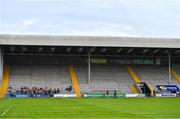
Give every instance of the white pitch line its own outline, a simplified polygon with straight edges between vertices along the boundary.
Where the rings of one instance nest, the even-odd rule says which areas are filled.
[[[15,105],[13,105],[9,106],[2,114],[1,112],[1,116],[3,116]]]

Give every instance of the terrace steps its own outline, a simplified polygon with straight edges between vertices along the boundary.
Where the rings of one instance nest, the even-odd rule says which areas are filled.
[[[74,69],[72,65],[68,65],[70,75],[72,82],[75,94],[78,96],[76,97],[81,97],[80,89],[79,86],[76,74]]]
[[[127,68],[131,76],[135,83],[136,83],[140,82],[139,78],[133,69],[129,66],[127,66]]]
[[[171,69],[171,73],[174,78],[179,82],[180,82],[180,77],[176,72],[176,71]]]
[[[127,66],[127,68],[131,76],[135,83],[141,82],[138,76],[134,70],[133,70],[131,66]],[[132,91],[135,93],[138,93],[136,92],[140,93],[139,92],[134,90],[136,89],[135,85],[132,85],[130,86]],[[148,86],[152,94],[153,90],[151,87],[151,86],[146,83]]]
[[[4,98],[7,91],[9,78],[9,67],[10,66],[6,65],[4,67],[3,75],[2,84],[0,90],[0,98]]]
[[[131,84],[130,87],[134,94],[138,94],[139,92],[135,85],[136,84]]]

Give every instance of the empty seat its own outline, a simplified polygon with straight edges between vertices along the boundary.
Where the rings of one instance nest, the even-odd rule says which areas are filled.
[[[10,68],[10,75],[9,86],[15,88],[13,89],[18,89],[23,86],[23,87],[26,86],[30,87],[30,88],[34,86],[39,87],[57,88],[59,88],[62,90],[63,90],[69,86],[72,85],[69,73],[68,67],[65,65],[11,65]]]
[[[140,79],[142,81],[147,83],[151,85],[155,88],[156,85],[159,84],[168,84],[168,80],[169,76],[168,67],[160,66],[134,66],[133,68]],[[171,83],[174,84],[179,85],[179,81],[178,83],[172,76],[171,80],[172,78]]]
[[[92,83],[88,84],[88,66],[84,65],[74,65],[75,70],[77,75],[80,88],[83,93],[88,92],[99,92],[104,91],[104,92],[108,90],[116,90],[120,92],[127,93],[132,93],[131,89],[130,88],[130,84],[134,83],[133,82],[125,66],[121,65],[117,66],[103,65],[91,65],[91,82]]]

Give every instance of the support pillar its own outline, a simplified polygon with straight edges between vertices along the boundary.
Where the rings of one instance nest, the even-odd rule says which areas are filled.
[[[168,84],[171,84],[171,77],[172,79],[171,74],[171,50],[169,50],[168,55],[168,63],[169,67],[168,65],[169,73]]]
[[[91,55],[92,54],[88,53],[88,84],[90,84],[91,80],[91,67],[90,69],[91,65]]]

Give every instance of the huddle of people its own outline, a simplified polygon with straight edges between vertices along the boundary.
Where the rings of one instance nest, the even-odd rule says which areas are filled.
[[[30,88],[25,86],[26,87],[21,87],[21,88],[17,90],[13,90],[13,89],[14,88],[10,87],[9,86],[8,95],[10,95],[10,97],[16,97],[18,95],[25,95],[29,97],[53,97],[55,93],[56,94],[60,94],[60,89],[58,88],[53,88],[53,89],[46,87],[45,88],[41,87],[34,87]],[[73,86],[69,86],[68,89],[69,93],[71,91],[72,87]],[[68,88],[64,89],[67,90],[67,89]]]

